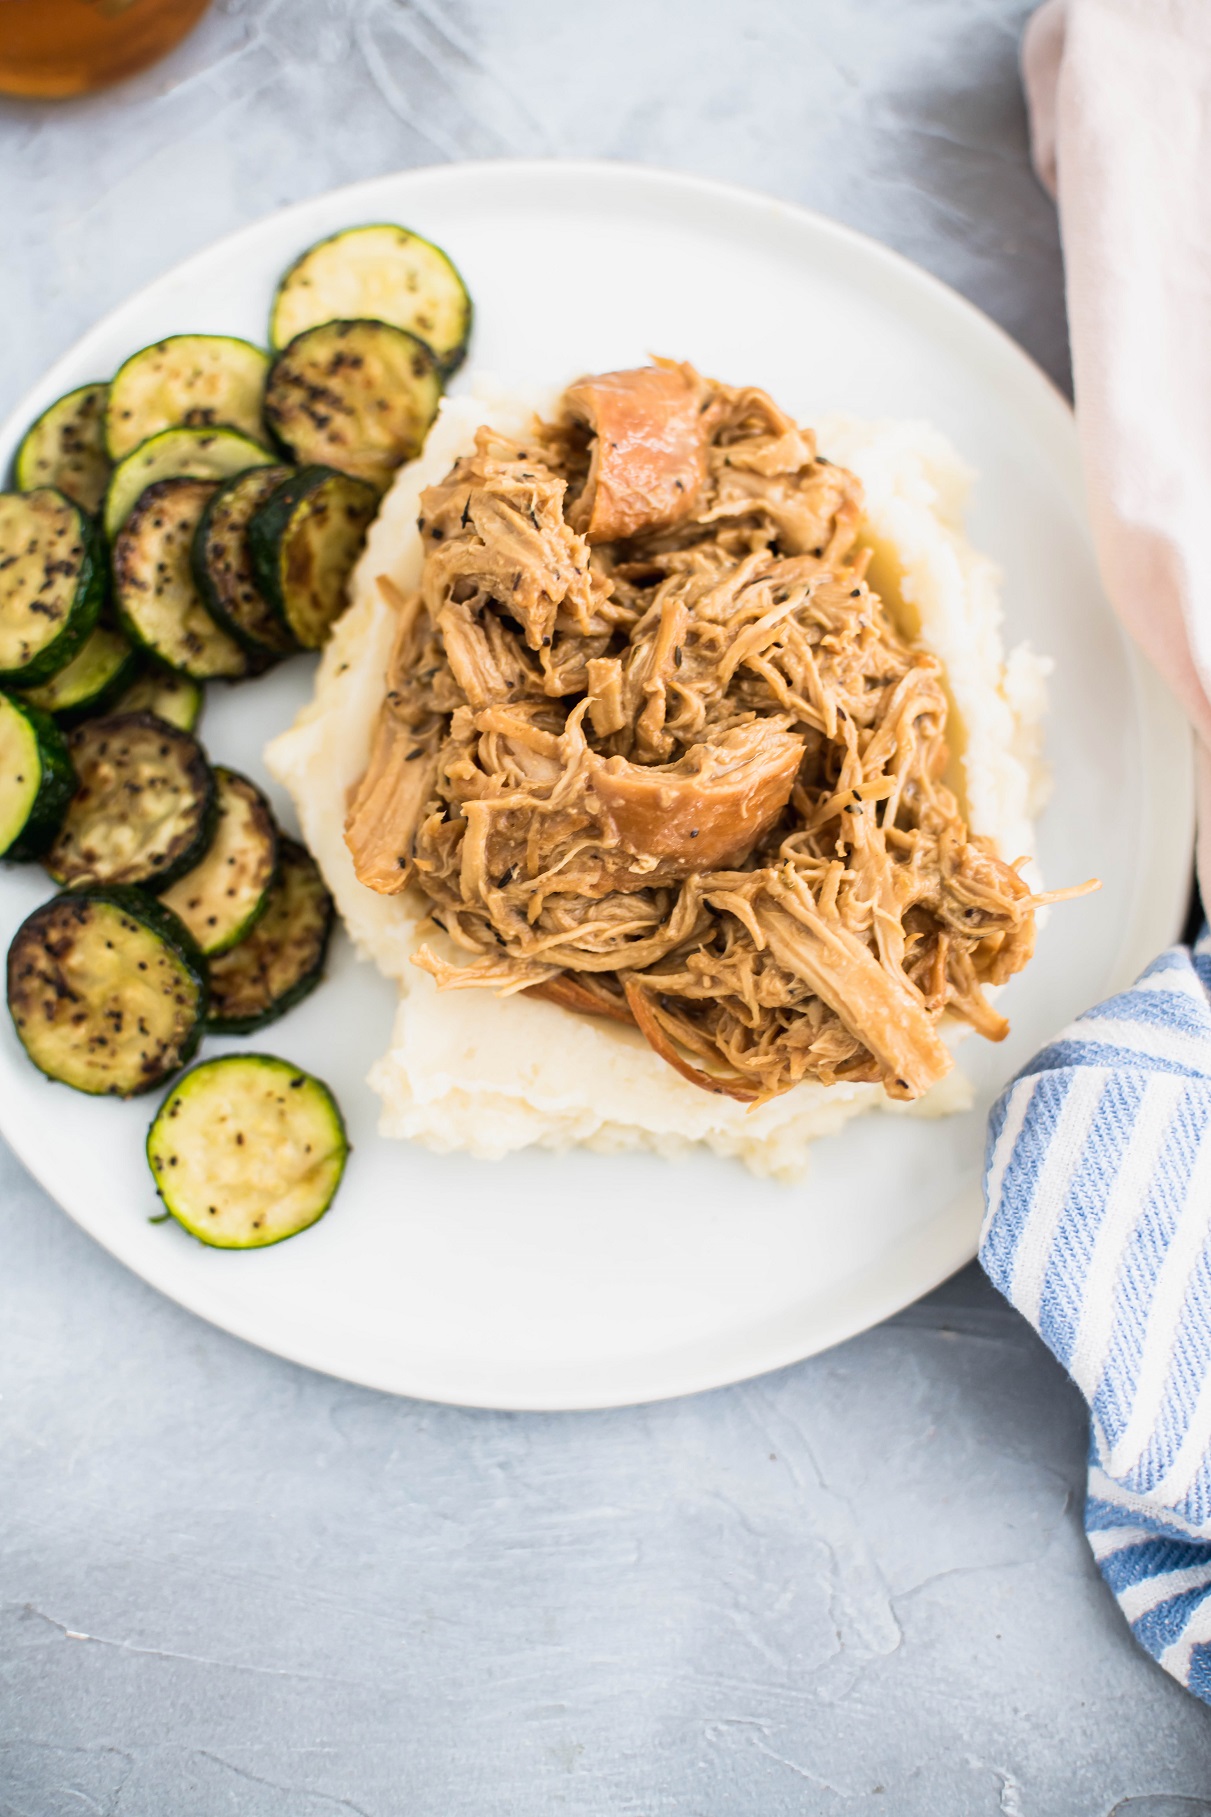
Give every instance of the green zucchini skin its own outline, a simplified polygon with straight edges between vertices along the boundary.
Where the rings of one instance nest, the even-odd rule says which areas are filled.
[[[378,321],[342,320],[328,322],[299,334],[274,358],[265,395],[265,421],[298,465],[326,465],[384,490],[397,467],[419,454],[439,407],[443,386],[442,369],[429,346],[405,330]]]
[[[335,905],[311,856],[298,842],[279,834],[278,872],[260,920],[245,939],[210,963],[211,996],[209,1026],[213,1032],[233,1035],[253,1033],[271,1024],[304,999],[321,981],[335,918]]]
[[[251,467],[274,464],[277,458],[265,447],[235,429],[185,426],[164,429],[138,446],[114,467],[106,493],[103,515],[105,535],[112,545],[142,494],[154,483],[173,478],[223,481]]]
[[[236,336],[186,333],[174,335],[137,351],[124,362],[110,383],[105,419],[105,442],[110,459],[118,462],[149,438],[166,429],[178,427],[230,428],[259,441],[263,437],[262,402],[269,359],[265,351]]]
[[[50,715],[23,699],[0,691],[0,854],[16,861],[40,858],[55,838],[78,782],[64,736]]]
[[[134,1096],[156,1088],[193,1057],[203,1033],[207,1001],[206,965],[188,933],[174,915],[138,889],[96,888],[66,891],[31,913],[15,935],[7,959],[7,1001],[17,1035],[34,1065],[49,1078],[91,1095]]]
[[[373,486],[327,467],[310,465],[285,480],[251,516],[247,534],[253,570],[260,589],[297,645],[306,649],[321,648],[347,603],[347,579],[364,545],[366,533],[378,507],[378,496]]]
[[[200,863],[161,894],[161,899],[186,925],[207,959],[224,953],[248,936],[267,908],[278,863],[278,835],[269,804],[262,792],[246,777],[222,766],[216,766],[217,814],[214,836]]]
[[[249,674],[253,666],[249,653],[212,618],[197,586],[191,555],[197,526],[217,487],[213,481],[177,477],[156,482],[145,490],[116,539],[112,554],[115,607],[126,634],[161,662],[199,682],[217,678],[237,679]]]
[[[77,388],[56,400],[35,420],[20,443],[14,460],[13,482],[17,490],[27,492],[46,486],[58,490],[91,516],[100,510],[112,467],[105,445],[104,424],[109,385],[96,381]]]
[[[240,474],[220,488],[207,505],[197,526],[192,549],[193,570],[198,589],[212,618],[249,651],[263,658],[288,655],[300,647],[258,582],[249,540],[249,525],[253,515],[295,471],[286,467],[267,467]]]
[[[67,887],[153,886],[162,891],[201,862],[213,836],[217,807],[215,777],[197,740],[148,713],[88,719],[71,732],[68,747],[79,784],[43,862],[54,882]]]
[[[139,653],[119,629],[103,622],[97,625],[70,663],[40,687],[23,691],[24,697],[31,704],[53,714],[61,724],[69,725],[86,716],[104,713],[134,679],[140,665]]]
[[[315,1224],[329,1208],[340,1184],[349,1151],[348,1135],[335,1097],[323,1082],[288,1061],[266,1054],[240,1054],[205,1061],[174,1083],[147,1132],[146,1153],[156,1188],[167,1210],[190,1234],[208,1246],[226,1249],[263,1248],[280,1242]]]
[[[113,704],[112,713],[117,714],[148,713],[181,731],[191,733],[195,730],[203,709],[204,695],[202,686],[188,677],[149,661]]]
[[[431,347],[448,376],[461,364],[471,334],[473,313],[470,295],[456,267],[442,248],[395,223],[371,223],[327,236],[301,254],[280,281],[271,313],[270,342],[278,350],[302,332],[333,320],[370,319],[383,321],[411,332]]]
[[[26,494],[0,494],[0,685],[25,687],[43,684],[71,661],[95,627],[106,593],[106,567],[102,548],[89,516],[54,488],[43,487]]]

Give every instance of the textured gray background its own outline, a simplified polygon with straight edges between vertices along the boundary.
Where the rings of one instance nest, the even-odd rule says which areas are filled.
[[[1079,1529],[1085,1427],[1078,1398],[1030,1332],[972,1270],[879,1330],[780,1376],[677,1404],[589,1416],[492,1416],[397,1402],[305,1373],[206,1328],[123,1273],[4,1156],[0,1160],[0,1805],[2,1817],[327,1817],[464,1817],[877,1812],[889,1817],[1198,1817],[1211,1812],[1211,1716],[1136,1652],[1091,1564]],[[598,155],[644,160],[742,181],[818,207],[888,241],[975,299],[1066,381],[1061,276],[1053,213],[1029,174],[1015,62],[1020,0],[450,0],[224,0],[167,64],[105,97],[57,108],[0,103],[0,410],[98,314],[179,257],[281,203],[398,166],[468,155]]]

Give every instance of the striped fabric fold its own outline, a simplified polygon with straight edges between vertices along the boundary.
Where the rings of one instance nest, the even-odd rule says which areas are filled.
[[[992,1282],[1028,1318],[1080,1388],[1090,1407],[1091,1435],[1085,1530],[1098,1567],[1140,1645],[1193,1693],[1211,1704],[1211,933],[1205,928],[1195,948],[1173,947],[1154,962],[1131,990],[1090,1010],[1038,1054],[1009,1086],[992,1111],[987,1143],[981,1261]]]

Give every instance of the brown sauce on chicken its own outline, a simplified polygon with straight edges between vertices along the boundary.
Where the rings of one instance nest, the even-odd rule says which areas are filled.
[[[399,626],[369,767],[351,802],[346,835],[360,880],[385,894],[416,886],[467,962],[454,965],[425,947],[416,959],[445,987],[529,988],[574,1011],[630,1021],[670,1064],[701,1087],[758,1102],[804,1081],[880,1081],[893,1098],[917,1098],[951,1068],[936,1026],[947,1011],[995,1041],[1008,1027],[982,994],[1023,967],[1033,950],[1035,899],[1024,881],[967,827],[945,783],[947,707],[938,660],[901,637],[865,578],[861,486],[762,392],[705,381],[690,367],[661,363],[586,379],[568,389],[561,418],[517,444],[489,431],[422,500],[423,578],[419,594],[399,602]]]

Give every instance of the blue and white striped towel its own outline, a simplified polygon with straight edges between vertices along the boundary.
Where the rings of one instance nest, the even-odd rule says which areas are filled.
[[[1194,949],[1174,947],[1155,960],[1132,989],[1090,1010],[1037,1055],[1001,1096],[989,1122],[981,1260],[994,1283],[1035,1326],[1090,1402],[1091,1436],[1085,1528],[1097,1565],[1139,1641],[1181,1684],[1211,1703],[1211,935],[1206,928]]]

